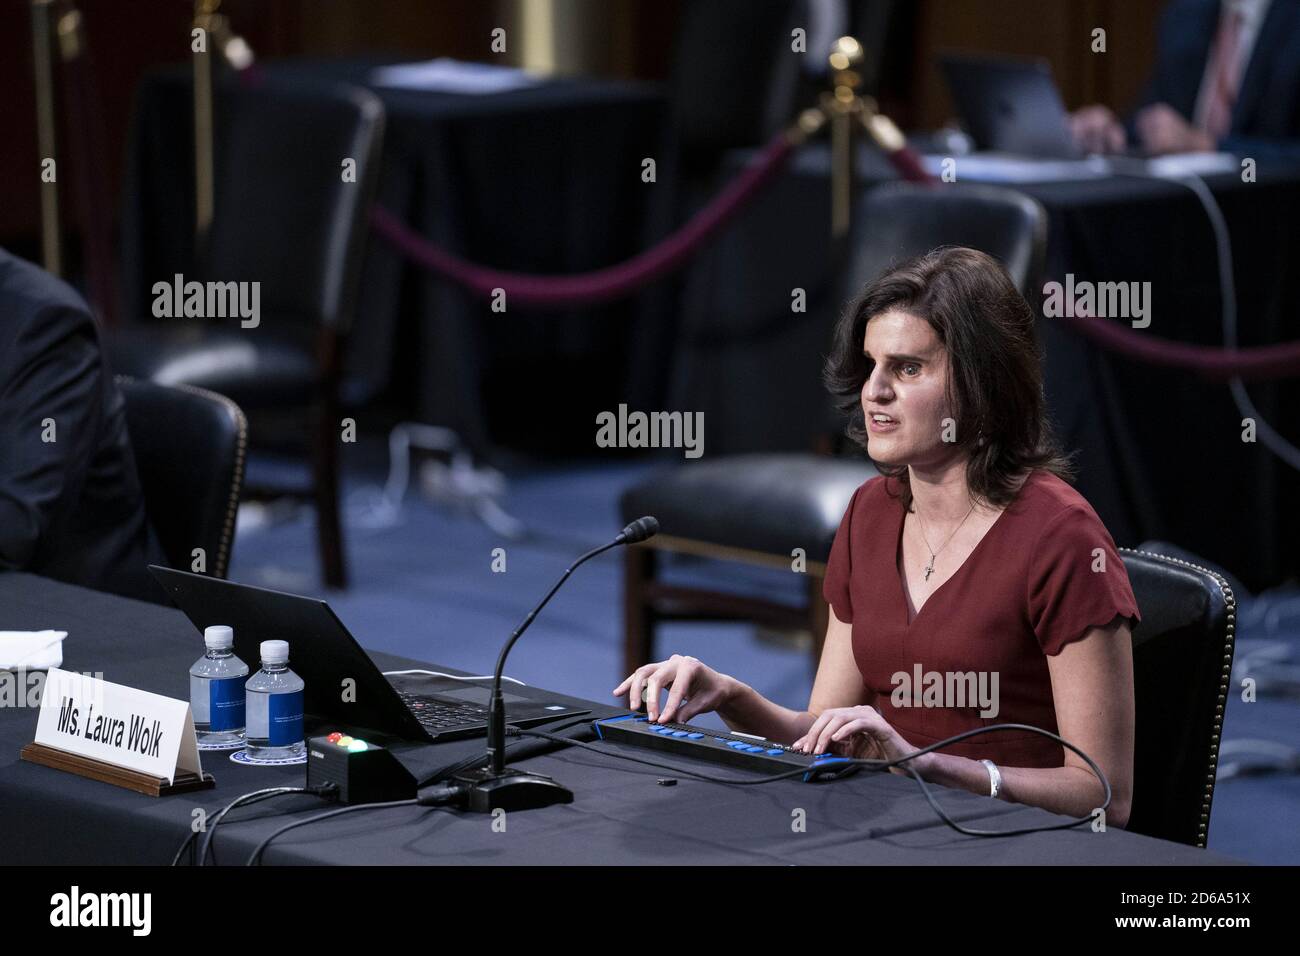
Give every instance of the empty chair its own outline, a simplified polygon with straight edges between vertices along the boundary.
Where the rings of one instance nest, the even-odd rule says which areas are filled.
[[[1224,577],[1198,564],[1164,555],[1124,548],[1120,549],[1142,619],[1132,635],[1136,716],[1135,767],[1132,805],[1126,830],[1199,847],[1206,847],[1222,729],[1232,664],[1237,604],[1231,587]]]
[[[216,208],[197,274],[183,279],[221,285],[224,316],[172,317],[139,323],[117,335],[112,344],[115,369],[135,377],[173,385],[196,385],[229,396],[250,412],[288,412],[299,417],[312,439],[312,493],[317,515],[318,541],[326,583],[333,588],[346,585],[346,569],[338,510],[341,350],[352,322],[370,202],[374,192],[383,125],[383,105],[371,92],[348,86],[312,86],[270,81],[251,89],[223,90],[218,104],[226,120],[218,127]],[[232,291],[251,296],[256,282],[259,316],[229,315]]]
[[[247,421],[238,406],[225,396],[191,386],[166,386],[121,376],[116,379],[124,395],[127,425],[145,502],[146,512],[170,566],[185,570],[200,568],[209,575],[225,578],[229,567],[247,450]]]

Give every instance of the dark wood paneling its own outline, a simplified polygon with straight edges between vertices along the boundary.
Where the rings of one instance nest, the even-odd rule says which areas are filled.
[[[947,50],[1041,57],[1048,59],[1068,109],[1100,102],[1122,113],[1129,108],[1146,79],[1154,58],[1157,19],[1165,0],[925,0],[920,5],[916,42],[913,120],[920,129],[938,126],[953,117],[953,107],[936,64],[938,55]],[[1099,27],[1106,31],[1106,53],[1092,53],[1092,31]]]

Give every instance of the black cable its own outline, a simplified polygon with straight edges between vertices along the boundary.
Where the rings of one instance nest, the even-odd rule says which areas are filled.
[[[276,788],[274,792],[258,791],[253,794],[247,794],[243,795],[222,811],[222,815],[236,804],[258,802],[266,797],[278,794],[281,790]],[[206,824],[203,831],[192,831],[178,849],[170,865],[174,867],[179,865],[180,858],[196,839],[200,832],[206,832]],[[191,852],[191,865],[197,865],[195,856]],[[290,790],[294,788],[283,788]]]
[[[342,814],[360,810],[385,808],[401,806],[416,805],[416,798],[370,804],[358,804],[346,806],[310,817],[304,819],[293,821],[279,828],[261,842],[250,856],[246,866],[260,865],[260,856],[272,841],[284,833],[295,828]]]
[[[1112,798],[1112,789],[1103,771],[1084,751],[1052,732],[1026,724],[997,724],[973,729],[936,742],[905,756],[891,761],[845,758],[834,765],[839,771],[855,765],[883,771],[898,765],[916,780],[928,802],[942,820],[957,832],[972,836],[1009,836],[1071,828],[1094,821],[1095,814],[1072,819],[1065,823],[1012,830],[979,830],[964,827],[952,820],[935,800],[929,786],[914,768],[907,765],[911,760],[959,741],[985,733],[1006,730],[1027,730],[1053,739],[1082,758],[1103,785],[1104,800],[1098,811],[1103,812],[1108,808]],[[765,784],[804,775],[818,768],[800,768],[769,776],[744,779],[719,778],[671,765],[597,748],[586,742],[560,737],[540,731],[525,730],[511,726],[506,728],[509,735],[540,737],[578,746],[596,753],[647,765],[718,784],[747,786]]]
[[[170,866],[175,867],[179,866],[179,862],[182,855],[193,844],[194,840],[197,835],[197,831],[192,830],[178,849],[171,862]],[[194,857],[192,853],[191,858],[191,866],[194,865]]]
[[[237,807],[247,805],[287,794],[301,794],[314,795],[326,798],[337,792],[337,786],[332,783],[309,788],[303,787],[287,787],[269,788],[244,794],[234,800],[219,811],[206,828],[197,858],[197,866],[204,866],[210,851],[214,866],[217,862],[213,843],[217,827],[228,813]],[[184,849],[184,844],[173,861],[174,866]],[[186,843],[190,843],[197,834],[191,834]]]
[[[1220,291],[1222,337],[1224,350],[1235,350],[1238,345],[1238,307],[1231,241],[1227,224],[1218,202],[1201,176],[1190,172],[1170,176],[1160,175],[1143,168],[1117,171],[1115,175],[1157,182],[1175,183],[1189,189],[1197,199],[1206,215],[1213,234]],[[1228,380],[1230,392],[1240,415],[1255,420],[1258,435],[1265,446],[1277,457],[1294,469],[1300,470],[1300,449],[1270,425],[1258,411],[1246,388],[1245,380],[1238,374]]]
[[[239,806],[244,806],[287,793],[317,793],[317,789],[297,788],[272,788],[242,795],[217,814],[208,830],[208,837],[202,853],[198,857],[199,862],[191,865],[202,865],[211,851],[214,865],[216,861],[215,849],[209,850],[215,835],[215,828],[228,812]],[[420,786],[426,787],[462,771],[485,759],[484,754],[476,754],[439,769]],[[176,852],[170,865],[177,867],[183,854],[194,842],[199,833],[191,832]],[[581,717],[554,728],[557,733],[588,722],[588,717]],[[327,784],[317,795],[325,796],[329,793]],[[561,737],[567,742],[573,738]]]
[[[197,866],[201,867],[205,865],[217,827],[226,814],[240,805],[245,805],[289,793],[302,793],[304,788],[296,787],[279,787],[265,789],[244,794],[225,806],[211,821],[205,828],[204,836],[200,844],[197,861]],[[216,866],[215,854],[212,860]]]
[[[423,788],[453,776],[481,762],[486,762],[486,755],[480,750],[478,753],[440,768],[421,782],[419,787]],[[575,726],[589,724],[591,719],[589,716],[583,716],[562,724],[549,731],[553,734],[558,734]],[[508,749],[505,756],[511,756]]]
[[[1099,811],[1107,810],[1112,798],[1111,786],[1103,771],[1083,750],[1051,732],[1025,724],[1001,724],[973,729],[937,742],[905,756],[891,760],[843,758],[834,765],[835,771],[825,775],[836,776],[851,767],[863,767],[879,771],[901,766],[917,783],[931,807],[946,825],[964,835],[987,837],[1011,836],[1071,828],[1094,821],[1095,815],[1091,815],[1052,825],[1005,830],[981,830],[965,827],[951,819],[935,799],[929,785],[908,763],[918,757],[980,734],[1008,730],[1030,731],[1050,738],[1080,756],[1103,785],[1104,799]],[[797,768],[778,774],[761,777],[723,778],[700,773],[682,767],[597,748],[593,743],[538,730],[527,730],[510,725],[506,727],[507,736],[532,737],[589,750],[595,753],[649,766],[720,785],[754,786],[803,776],[818,768]],[[260,865],[260,857],[273,841],[289,830],[357,810],[417,805],[417,798],[373,804],[360,804],[343,807],[286,824],[272,833],[255,848],[246,865]],[[317,791],[304,788],[275,788],[244,795],[234,801],[219,813],[209,829],[199,857],[201,866],[217,826],[226,813],[238,806],[287,793],[308,793]],[[442,775],[481,759],[476,756],[446,767],[427,782],[426,786]],[[193,837],[192,833],[175,856],[173,866]]]

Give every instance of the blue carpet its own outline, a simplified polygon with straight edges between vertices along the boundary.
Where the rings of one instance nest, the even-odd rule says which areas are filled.
[[[529,528],[525,540],[507,541],[472,516],[425,502],[412,488],[404,504],[400,522],[389,528],[367,528],[357,507],[364,488],[383,480],[372,463],[383,458],[356,450],[347,463],[352,504],[346,533],[351,581],[347,592],[324,595],[364,647],[427,660],[481,674],[490,672],[502,642],[570,562],[583,551],[611,538],[621,527],[617,507],[619,492],[657,466],[646,463],[538,468],[512,475],[500,504]],[[598,557],[576,572],[513,650],[506,671],[524,682],[591,699],[612,701],[611,691],[621,680],[621,565],[618,551]],[[1209,847],[1223,854],[1258,863],[1300,863],[1300,775],[1237,778],[1221,782],[1215,797]],[[814,672],[807,650],[777,639],[758,640],[749,625],[675,624],[660,629],[659,654],[686,653],[741,678],[777,704],[798,709],[805,707]],[[311,513],[302,509],[283,520],[240,530],[230,574],[234,580],[300,593],[321,594]],[[1246,704],[1233,696],[1226,713],[1225,738],[1262,738],[1293,746],[1300,744],[1300,702],[1270,699]],[[685,560],[674,565],[669,575],[697,581],[726,580],[725,587],[796,598],[799,582],[792,574]],[[1263,607],[1242,607],[1240,637],[1249,639],[1251,623],[1264,620]],[[506,572],[492,571],[494,548],[505,548]],[[1299,614],[1284,637],[1300,644]],[[697,722],[721,727],[711,714]]]

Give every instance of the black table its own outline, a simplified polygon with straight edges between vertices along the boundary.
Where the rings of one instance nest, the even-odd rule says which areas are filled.
[[[1100,349],[1057,320],[1040,319],[1049,410],[1066,450],[1077,452],[1078,486],[1122,545],[1154,539],[1168,541],[1226,567],[1254,590],[1300,574],[1300,552],[1292,546],[1288,530],[1300,524],[1300,476],[1259,443],[1243,443],[1241,418],[1226,385],[1208,383],[1186,372],[1141,364]],[[829,234],[829,163],[823,144],[801,149],[785,175],[776,179],[691,267],[670,407],[704,411],[711,454],[809,449],[833,420],[819,374],[835,319],[861,278],[841,274]],[[1204,345],[1222,345],[1219,284],[1211,226],[1200,204],[1185,185],[1117,175],[1095,180],[1015,185],[1044,205],[1049,218],[1047,280],[1151,281],[1151,336]],[[1206,179],[1227,221],[1233,249],[1240,343],[1246,347],[1300,339],[1300,287],[1290,279],[1300,259],[1300,165],[1260,162],[1253,184],[1232,173]],[[1248,386],[1260,415],[1294,443],[1300,443],[1300,380]],[[877,153],[863,151],[857,169],[859,193],[897,176]],[[796,286],[808,291],[808,313],[792,315],[789,297]],[[753,154],[738,151],[724,164],[723,179],[739,171]]]
[[[516,765],[551,775],[575,791],[574,804],[508,814],[504,833],[493,829],[491,817],[420,807],[365,810],[292,831],[265,851],[266,863],[537,864],[1163,864],[1229,864],[1235,861],[1210,852],[1112,829],[1102,834],[1083,829],[992,839],[961,836],[938,820],[912,781],[890,774],[866,774],[822,785],[785,782],[757,787],[728,786],[679,777],[675,787],[656,783],[671,773],[574,748],[516,761]],[[204,754],[204,767],[217,776],[217,788],[156,799],[18,760],[19,749],[34,737],[37,714],[33,708],[0,708],[0,818],[7,822],[0,863],[168,863],[188,833],[196,807],[210,815],[242,793],[265,787],[301,785],[303,769],[236,767],[223,755]],[[105,679],[177,697],[188,694],[188,667],[201,651],[201,638],[179,611],[107,595],[24,574],[0,574],[0,628],[67,630],[64,669],[104,673]],[[291,796],[233,811],[214,838],[220,863],[242,863],[261,840],[288,820],[328,808],[311,797]],[[1063,819],[1042,811],[938,787],[939,800],[963,824],[990,828],[1040,825]],[[448,764],[481,748],[481,742],[450,742],[403,755],[431,767]],[[665,755],[651,755],[676,766],[724,775],[732,771]],[[375,654],[382,667],[413,666],[411,661]],[[597,715],[612,713],[606,705],[584,702]],[[647,755],[601,742],[601,749]],[[795,832],[791,824],[802,815],[805,832]]]
[[[387,111],[378,201],[423,236],[474,263],[504,270],[551,275],[579,273],[618,263],[652,244],[671,228],[673,175],[666,99],[658,87],[649,84],[571,77],[551,79],[533,87],[482,95],[407,90],[373,86],[370,73],[388,59],[290,60],[261,63],[263,77],[310,83],[344,82],[369,88],[381,98]],[[372,235],[366,252],[356,324],[345,354],[348,394],[360,397],[386,386],[399,405],[429,423],[452,427],[475,449],[488,454],[502,444],[523,448],[592,448],[595,414],[627,401],[634,407],[657,408],[668,348],[664,284],[602,307],[543,310],[509,304],[506,314],[410,263],[382,239]],[[188,69],[169,68],[148,75],[137,92],[123,196],[123,284],[126,321],[148,321],[152,282],[193,268],[192,86]],[[657,183],[642,183],[641,162],[649,156],[657,160]],[[534,425],[539,415],[549,422],[544,436]]]

